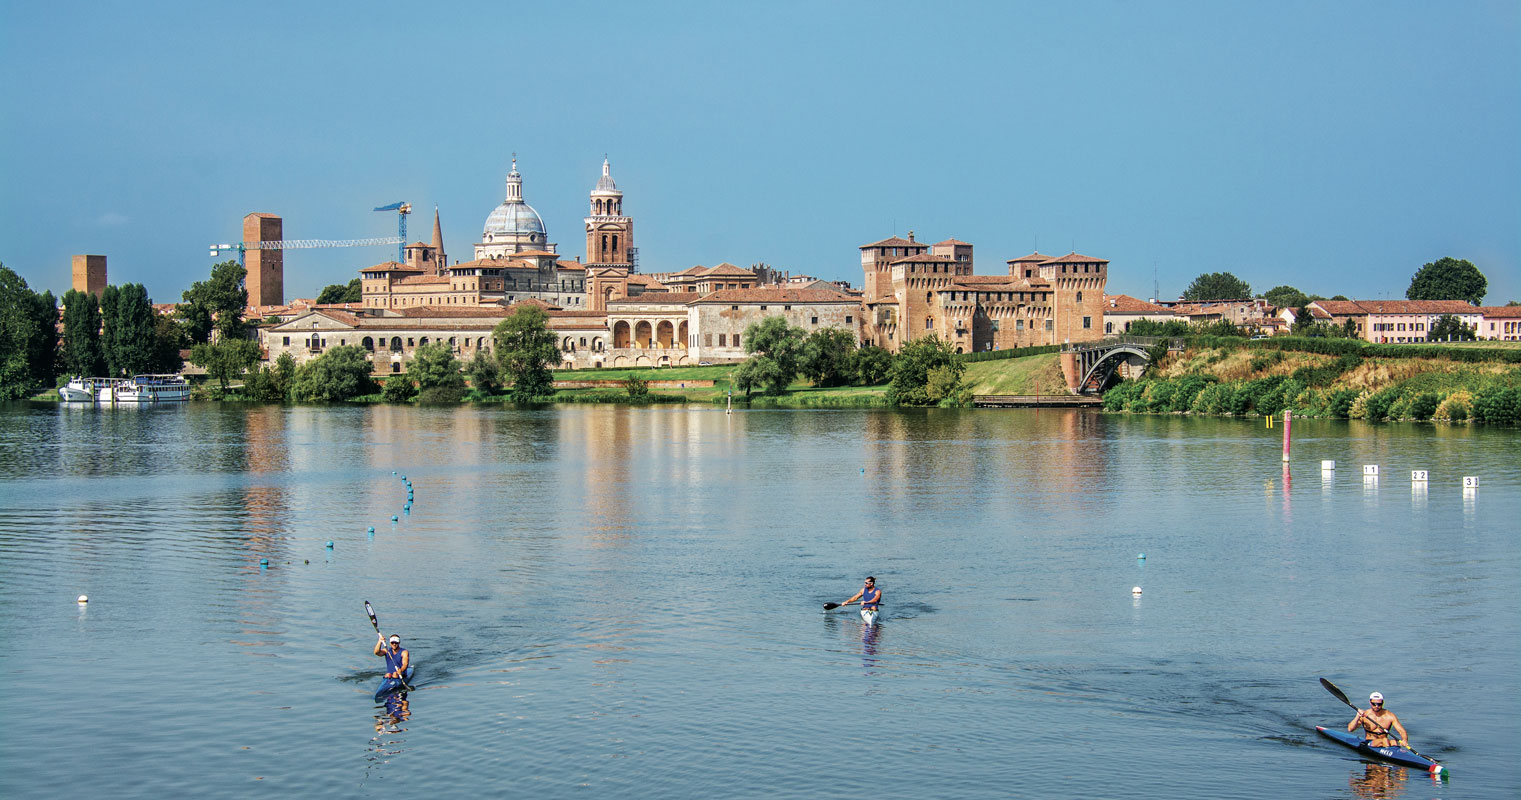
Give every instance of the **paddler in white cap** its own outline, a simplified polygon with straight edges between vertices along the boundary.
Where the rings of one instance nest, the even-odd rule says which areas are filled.
[[[386,659],[386,669],[385,678],[402,678],[410,666],[409,651],[401,647],[399,635],[393,634],[389,638],[389,645],[388,649],[384,640],[378,641],[374,649],[375,655]]]
[[[1366,710],[1359,710],[1357,716],[1346,726],[1349,733],[1361,727],[1368,733],[1366,743],[1372,747],[1386,747],[1396,745],[1408,748],[1407,733],[1395,714],[1384,707],[1384,696],[1375,690],[1369,697],[1370,708]],[[1392,741],[1388,734],[1391,730],[1398,734],[1398,742]]]

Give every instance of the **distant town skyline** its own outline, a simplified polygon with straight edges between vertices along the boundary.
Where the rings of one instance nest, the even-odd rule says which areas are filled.
[[[286,239],[394,236],[396,215],[370,209],[403,200],[414,206],[408,240],[428,240],[435,205],[450,257],[465,258],[497,204],[515,151],[525,194],[565,258],[583,257],[586,200],[607,155],[636,227],[641,272],[669,272],[700,264],[765,262],[778,269],[861,285],[859,245],[912,230],[927,243],[953,237],[975,244],[978,275],[1004,272],[1004,261],[1032,251],[1110,259],[1109,293],[1173,299],[1201,272],[1230,271],[1260,292],[1280,284],[1362,299],[1399,298],[1420,265],[1447,256],[1472,260],[1490,280],[1486,305],[1521,297],[1521,4],[1504,2],[1237,5],[1198,3],[1111,4],[772,4],[762,7],[449,4],[436,7],[270,4],[257,15],[187,2],[123,8],[12,7],[0,32],[0,63],[15,77],[4,92],[12,111],[0,125],[0,259],[37,289],[67,290],[72,254],[106,254],[112,283],[144,282],[156,302],[171,302],[209,271],[208,244],[237,241],[246,212],[281,215]],[[393,247],[290,251],[285,258],[286,297],[307,297],[396,255]]]

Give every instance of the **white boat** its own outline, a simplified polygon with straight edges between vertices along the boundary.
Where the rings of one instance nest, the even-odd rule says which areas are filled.
[[[880,609],[868,609],[862,608],[859,613],[864,622],[869,625],[874,625],[880,617],[881,612]]]
[[[122,403],[187,401],[190,396],[190,385],[181,375],[136,375],[132,379],[116,381],[108,389],[114,396],[114,402]],[[102,401],[111,402],[104,397]]]
[[[65,385],[57,390],[63,402],[94,402],[97,398],[99,391],[112,383],[114,379],[104,378],[96,378],[74,377]]]
[[[76,377],[58,389],[61,399],[67,402],[129,403],[169,401],[187,401],[190,395],[190,385],[180,375],[137,375],[130,379]]]

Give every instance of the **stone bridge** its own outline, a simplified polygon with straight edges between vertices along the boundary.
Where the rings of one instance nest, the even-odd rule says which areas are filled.
[[[1150,361],[1149,350],[1164,342],[1170,352],[1184,350],[1184,340],[1180,338],[1134,336],[1115,336],[1096,341],[1064,344],[1060,353],[1061,367],[1069,389],[1076,394],[1092,395],[1101,393],[1112,381],[1117,374],[1124,378],[1135,378],[1143,374]]]

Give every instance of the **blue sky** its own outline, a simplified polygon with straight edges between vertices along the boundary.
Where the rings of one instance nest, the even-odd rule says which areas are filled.
[[[1197,273],[1228,269],[1260,291],[1284,283],[1325,295],[1401,297],[1418,266],[1444,256],[1472,259],[1491,280],[1487,304],[1521,298],[1521,2],[690,3],[294,3],[8,4],[0,30],[4,112],[0,117],[0,259],[36,288],[68,289],[71,253],[106,253],[112,282],[144,282],[156,302],[170,302],[210,267],[206,244],[237,239],[245,212],[280,213],[288,239],[394,235],[396,215],[369,210],[402,199],[415,205],[410,239],[426,238],[436,204],[451,258],[467,259],[516,151],[526,194],[566,257],[584,256],[583,216],[604,153],[610,155],[646,272],[753,261],[860,285],[858,245],[897,233],[974,242],[980,275],[1003,272],[1004,260],[1030,252],[1078,252],[1111,259],[1110,292],[1151,297],[1154,272],[1164,297],[1175,297]],[[286,297],[307,296],[395,253],[379,247],[287,252]]]

